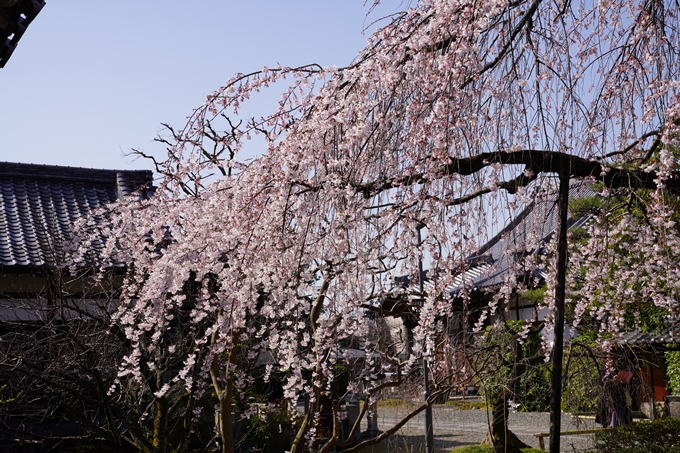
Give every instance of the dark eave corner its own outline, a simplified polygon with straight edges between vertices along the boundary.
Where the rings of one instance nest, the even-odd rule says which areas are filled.
[[[16,48],[16,46],[28,27],[45,5],[45,0],[0,0],[0,68],[3,68]]]

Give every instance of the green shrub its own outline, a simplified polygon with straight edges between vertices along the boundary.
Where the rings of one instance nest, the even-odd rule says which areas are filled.
[[[248,419],[244,421],[242,432],[239,437],[239,451],[256,451],[261,452],[280,451],[286,445],[290,445],[295,428],[288,412],[281,408],[277,408],[269,412],[264,412],[251,415]]]
[[[384,398],[377,401],[378,408],[395,408],[404,406],[409,404],[403,399],[399,398]]]
[[[452,406],[457,408],[461,410],[471,410],[475,409],[480,410],[486,410],[487,406],[485,402],[475,401],[448,400],[445,404],[445,406]]]
[[[539,328],[532,327],[524,340],[520,340],[519,335],[525,326],[523,321],[508,320],[499,328],[492,326],[487,327],[481,342],[485,357],[482,362],[487,365],[478,378],[484,398],[490,402],[499,397],[500,392],[504,392],[502,399],[506,402],[509,398],[518,405],[517,410],[521,412],[542,411],[549,410],[550,394],[550,371],[544,360],[542,349],[542,339]],[[541,291],[537,290],[531,297],[540,297]],[[525,296],[530,294],[526,291]]]
[[[603,361],[594,358],[590,351],[596,347],[593,342],[584,339],[584,341],[574,341],[570,347],[565,366],[566,379],[563,384],[562,409],[567,412],[576,413],[596,413],[602,389],[602,383],[601,370],[604,366]]]
[[[680,351],[670,351],[665,353],[666,363],[666,371],[667,377],[668,387],[672,394],[676,395],[680,395]]]
[[[600,431],[595,434],[595,448],[592,453],[680,453],[680,419],[672,418],[666,418],[654,421],[634,423]]]
[[[569,200],[569,211],[573,218],[578,219],[588,213],[597,212],[601,210],[603,206],[602,197],[598,196],[591,196],[587,197],[575,198]]]

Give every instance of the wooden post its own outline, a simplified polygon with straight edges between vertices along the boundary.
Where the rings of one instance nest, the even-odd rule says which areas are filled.
[[[549,449],[550,453],[560,453],[561,407],[564,320],[565,290],[567,253],[567,221],[569,190],[569,169],[564,169],[560,174],[560,182],[558,200],[558,208],[559,214],[556,271],[555,293],[554,340],[552,354],[551,396],[550,421],[550,434]]]

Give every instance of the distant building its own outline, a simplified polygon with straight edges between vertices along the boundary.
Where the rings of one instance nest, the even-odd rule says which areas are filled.
[[[680,350],[680,319],[673,319],[670,326],[657,333],[634,331],[622,334],[618,340],[621,347],[625,349],[632,348],[641,366],[640,373],[645,382],[646,386],[640,389],[635,396],[642,412],[650,419],[658,418],[667,415],[680,417],[680,397],[668,395],[668,384],[666,380],[667,368],[664,352]]]
[[[449,333],[454,334],[462,330],[471,330],[482,314],[486,310],[497,291],[510,279],[523,283],[525,288],[540,288],[546,284],[547,270],[543,265],[528,264],[526,258],[531,256],[542,257],[547,253],[547,247],[558,227],[557,210],[557,192],[532,202],[516,215],[512,221],[478,250],[475,256],[468,257],[445,289],[445,293],[453,307],[453,317],[448,320]],[[417,295],[418,282],[407,276],[396,278],[395,285],[399,290],[396,295],[383,299],[381,308],[385,315],[395,317],[390,323],[395,343],[400,338],[410,338],[409,330],[415,329],[421,297]],[[507,302],[506,319],[543,322],[547,313],[547,308],[538,309],[536,301],[530,300],[515,292]],[[580,181],[573,181],[570,190],[570,199],[591,197],[597,195],[590,186]],[[568,225],[569,229],[585,226],[593,217],[593,213],[585,212],[574,216],[568,214]],[[423,288],[426,294],[434,289],[433,280],[442,277],[427,270],[422,272]],[[494,323],[498,315],[490,312],[486,324]]]
[[[63,244],[68,240],[74,221],[95,209],[129,195],[148,197],[153,194],[152,172],[143,170],[108,170],[0,162],[0,321],[5,317],[30,319],[34,314],[20,308],[21,300],[39,296],[49,303],[54,283],[50,281],[58,267],[64,265]]]
[[[6,404],[0,404],[0,451],[42,451],[67,452],[79,450],[91,432],[105,433],[107,422],[98,411],[106,402],[106,390],[121,354],[114,336],[106,335],[111,313],[116,309],[122,273],[115,265],[104,280],[91,280],[86,268],[80,275],[71,275],[68,266],[68,252],[63,247],[70,239],[74,221],[126,196],[147,198],[153,195],[152,171],[120,171],[0,162],[0,393]],[[111,444],[110,437],[104,442],[94,435],[91,440],[97,452]],[[96,243],[92,248],[91,259],[96,262],[99,250]],[[100,389],[94,382],[107,382]]]

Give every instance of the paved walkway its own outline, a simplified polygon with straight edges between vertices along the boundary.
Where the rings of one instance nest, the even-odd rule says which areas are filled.
[[[436,452],[447,452],[459,446],[482,443],[488,430],[487,410],[462,410],[449,406],[435,406],[433,410],[434,444]],[[509,429],[517,435],[522,441],[535,448],[539,447],[538,439],[532,434],[549,431],[549,413],[511,413],[509,419]],[[422,452],[422,441],[424,429],[424,415],[421,413],[408,422],[400,431],[398,436],[393,440],[394,448],[387,451]],[[378,413],[378,421],[379,429],[386,430],[408,413],[409,407],[398,407],[396,408],[379,408]],[[592,446],[591,434],[562,436],[561,443],[564,452],[582,451]],[[591,420],[578,420],[565,413],[562,418],[562,431],[594,428],[598,426]],[[549,438],[545,438],[546,446]]]

